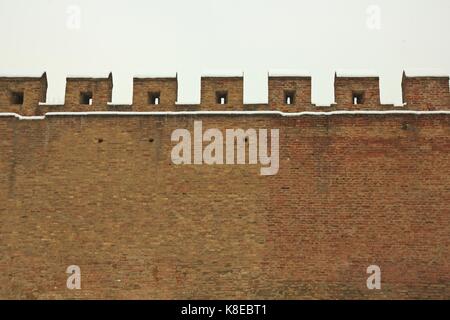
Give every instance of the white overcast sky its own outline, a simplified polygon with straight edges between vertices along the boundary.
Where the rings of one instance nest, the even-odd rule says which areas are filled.
[[[114,86],[113,102],[129,104],[132,100],[132,75],[154,75],[178,72],[179,82],[179,103],[200,102],[200,74],[212,71],[242,70],[245,74],[245,102],[267,102],[267,71],[273,69],[307,70],[313,77],[313,102],[326,106],[333,102],[333,72],[337,69],[376,71],[381,76],[382,102],[399,104],[401,100],[401,70],[429,70],[450,75],[450,0],[205,0],[0,0],[0,75],[33,75],[47,70],[49,81],[48,101],[61,104],[64,100],[64,80],[67,75],[107,75],[110,70],[114,75]]]

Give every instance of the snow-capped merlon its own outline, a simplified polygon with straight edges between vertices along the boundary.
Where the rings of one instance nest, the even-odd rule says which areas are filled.
[[[287,69],[273,69],[269,70],[268,75],[270,77],[303,77],[307,78],[311,77],[311,73],[310,72],[305,70]]]
[[[368,70],[360,69],[350,70],[340,69],[335,72],[335,76],[337,77],[350,78],[359,78],[357,77],[364,78],[379,78],[379,76],[376,72],[372,70]]]
[[[244,77],[244,72],[241,70],[221,70],[223,71],[217,70],[208,70],[210,71],[203,72],[201,76],[202,78],[206,77],[210,77],[212,78],[217,77],[217,78],[236,77]]]

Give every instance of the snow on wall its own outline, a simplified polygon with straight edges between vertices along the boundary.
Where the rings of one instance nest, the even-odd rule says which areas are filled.
[[[310,72],[305,70],[287,69],[273,69],[269,70],[268,75],[270,77],[311,77],[311,73]]]
[[[437,114],[450,115],[450,111],[423,111],[401,110],[392,110],[380,111],[376,110],[372,111],[349,111],[344,110],[340,111],[320,112],[309,112],[287,113],[279,111],[190,111],[168,112],[117,112],[113,111],[83,112],[49,112],[42,116],[24,116],[14,113],[0,113],[0,117],[14,117],[20,120],[42,120],[51,116],[131,116],[169,116],[192,115],[228,115],[232,116],[237,115],[277,115],[285,117],[314,116],[352,115],[396,115],[400,114],[423,115],[435,115]]]
[[[408,77],[449,77],[449,73],[442,72],[441,70],[435,69],[408,69],[404,71],[405,76]]]
[[[241,70],[209,70],[202,73],[201,77],[242,77],[244,76],[244,72]]]
[[[370,70],[359,69],[351,70],[342,69],[336,71],[336,77],[374,77],[378,78],[379,76],[376,71]]]

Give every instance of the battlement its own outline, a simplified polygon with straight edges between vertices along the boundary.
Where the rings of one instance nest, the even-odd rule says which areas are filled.
[[[244,102],[243,103],[244,91],[244,83],[243,74],[234,74],[224,75],[213,74],[201,76],[201,110],[243,110]]]
[[[24,77],[16,76],[0,77],[0,112],[11,112],[26,116],[41,115],[50,112],[81,112],[104,111],[162,112],[193,111],[247,111],[316,112],[343,110],[355,111],[362,110],[408,110],[417,111],[450,110],[449,75],[407,75],[404,71],[402,83],[403,107],[381,104],[379,78],[376,74],[347,73],[340,71],[335,73],[334,88],[335,103],[331,107],[323,108],[312,104],[312,77],[306,73],[291,73],[291,74],[272,72],[268,73],[268,95],[269,99],[267,104],[244,104],[244,73],[222,74],[206,74],[201,77],[201,101],[199,105],[192,104],[178,105],[178,75],[162,76],[137,76],[133,78],[133,105],[116,105],[112,103],[113,81],[112,73],[105,77],[71,76],[66,78],[65,104],[61,105],[50,105],[46,103],[47,83],[46,72],[38,77]]]
[[[334,85],[335,95],[336,109],[349,110],[375,110],[380,109],[381,104],[380,99],[379,76],[368,74],[356,74],[354,75],[341,72],[340,73],[336,72]]]
[[[414,75],[408,76],[405,71],[403,74],[402,85],[403,101],[407,109],[424,110],[431,110],[448,109],[450,104],[449,80],[449,76],[443,75],[437,75],[431,76],[423,75]]]
[[[82,77],[77,76],[67,77],[66,84],[65,105],[69,111],[84,110],[82,111],[91,110],[106,111],[108,105],[112,100],[113,80],[111,72],[108,77],[102,78],[92,78],[81,76]]]
[[[268,78],[269,96],[269,108],[272,110],[279,110],[285,112],[296,112],[308,110],[313,110],[313,106],[311,101],[312,83],[312,79],[310,75],[297,73],[290,74],[273,72],[269,72]]]
[[[30,76],[26,77],[22,76],[12,76],[0,77],[0,112],[6,111],[26,115],[35,115],[40,102],[45,102],[48,86],[46,73],[45,72],[40,76]]]
[[[157,109],[161,111],[165,111],[172,110],[176,103],[178,94],[178,84],[177,75],[172,77],[164,76],[155,76],[133,77],[133,101],[134,111],[151,111]]]

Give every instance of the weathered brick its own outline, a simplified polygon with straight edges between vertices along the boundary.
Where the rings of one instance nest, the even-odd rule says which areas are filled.
[[[282,117],[274,115],[70,116],[48,116],[44,120],[26,121],[11,117],[0,117],[0,295],[2,299],[22,298],[108,298],[143,299],[236,298],[375,299],[450,299],[450,214],[448,206],[450,198],[450,116],[443,114],[366,115],[346,115]],[[259,165],[219,166],[171,164],[171,132],[178,128],[192,129],[194,120],[203,120],[203,128],[257,128],[280,129],[280,172],[274,176],[264,177],[259,174]],[[369,291],[366,287],[366,267],[372,264],[380,265],[382,273],[382,291]],[[80,265],[82,274],[82,290],[66,290],[66,267],[73,264]]]

